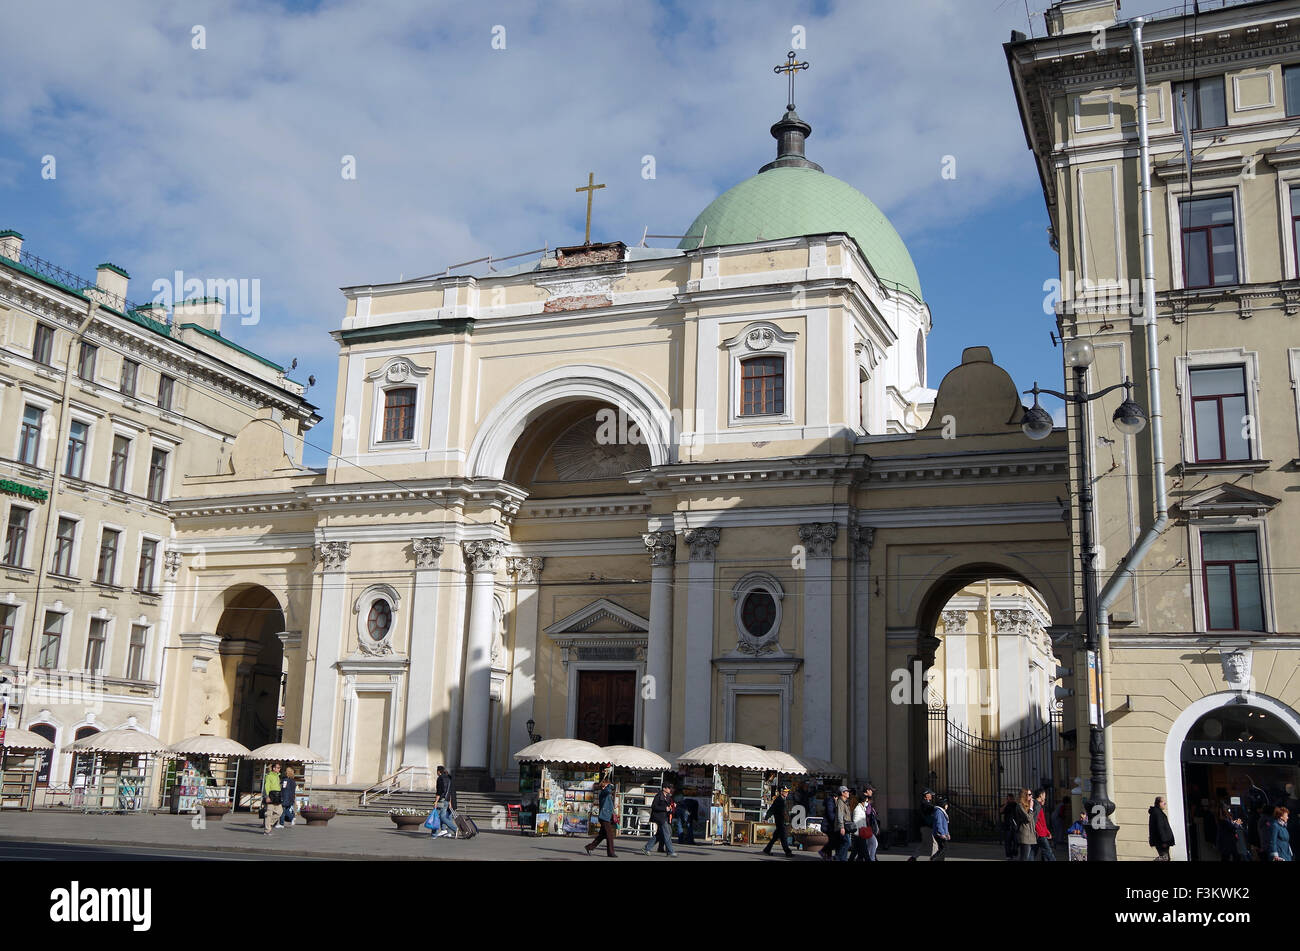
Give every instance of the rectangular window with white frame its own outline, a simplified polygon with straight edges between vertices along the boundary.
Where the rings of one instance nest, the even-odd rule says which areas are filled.
[[[77,367],[77,377],[83,381],[93,383],[97,361],[98,347],[85,341],[80,344]]]
[[[163,501],[166,491],[166,476],[169,453],[163,449],[153,448],[151,453],[148,477],[147,496],[151,501]]]
[[[25,568],[28,537],[30,531],[32,510],[18,505],[11,505],[7,522],[4,555],[4,564],[9,567]]]
[[[136,394],[139,367],[139,363],[129,358],[123,358],[119,388],[122,395],[133,398]]]
[[[76,479],[83,479],[89,439],[89,424],[74,419],[70,423],[64,475]]]
[[[39,646],[37,660],[37,667],[45,669],[57,669],[59,665],[64,628],[67,615],[57,611],[49,610],[45,612]]]
[[[33,342],[33,361],[47,367],[52,366],[52,357],[54,338],[54,329],[48,325],[38,322],[35,328]]]
[[[157,564],[158,540],[145,537],[141,539],[139,561],[137,575],[137,590],[143,593],[156,593],[157,587],[156,575]]]
[[[89,623],[84,667],[87,672],[96,673],[102,672],[107,640],[109,621],[101,618],[92,618]]]
[[[145,625],[133,624],[131,628],[126,671],[126,680],[141,681],[145,679],[145,664],[147,652],[147,643],[148,629]]]
[[[121,531],[110,528],[102,528],[97,564],[96,582],[105,585],[116,585],[116,580],[118,559]]]
[[[73,577],[76,540],[78,525],[77,520],[66,517],[60,517],[58,521],[55,539],[55,546],[50,570],[52,574],[63,577]]]
[[[109,481],[109,488],[119,491],[127,491],[128,471],[131,443],[131,439],[125,435],[118,434],[114,435],[110,460]]]
[[[1218,75],[1189,81],[1172,83],[1172,97],[1175,131],[1182,132],[1182,114],[1186,113],[1190,130],[1196,131],[1227,126],[1227,115],[1224,76]]]
[[[1202,578],[1207,630],[1265,631],[1265,619],[1259,549],[1259,537],[1256,531],[1215,531],[1200,532]]]
[[[18,607],[10,605],[0,605],[0,664],[8,664],[12,663],[11,657],[15,640],[18,618]]]
[[[1259,415],[1261,393],[1258,352],[1236,347],[1202,351],[1192,350],[1175,358],[1177,387],[1182,409],[1183,466],[1231,467],[1236,466],[1258,469],[1266,466]]]
[[[26,403],[20,427],[18,454],[18,461],[27,465],[34,466],[39,465],[41,439],[45,415],[45,410],[39,406]]]
[[[1179,199],[1182,258],[1183,286],[1188,289],[1235,285],[1239,283],[1234,199],[1232,195]]]

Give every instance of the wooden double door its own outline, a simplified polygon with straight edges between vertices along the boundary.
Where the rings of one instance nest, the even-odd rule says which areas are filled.
[[[632,670],[579,670],[578,675],[578,692],[576,716],[576,738],[602,746],[617,745],[635,745],[636,672]]]

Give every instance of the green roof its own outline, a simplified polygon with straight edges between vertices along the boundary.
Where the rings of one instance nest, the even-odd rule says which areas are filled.
[[[854,239],[879,279],[922,301],[919,277],[909,252],[894,227],[874,203],[851,185],[821,171],[808,168],[774,168],[751,177],[721,195],[699,214],[678,245],[683,249],[695,249],[703,233],[703,246],[711,247],[818,234],[845,233]]]
[[[191,329],[200,334],[216,341],[279,372],[284,372],[284,368],[280,365],[245,348],[223,337],[220,333],[193,323],[186,323],[179,326],[183,329]]]

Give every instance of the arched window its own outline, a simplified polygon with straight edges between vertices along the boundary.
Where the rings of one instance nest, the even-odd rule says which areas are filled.
[[[95,753],[82,753],[74,756],[72,775],[72,786],[77,787],[90,785],[94,767]],[[97,727],[87,725],[76,729],[74,742],[81,740],[101,732]]]
[[[742,361],[742,393],[740,416],[772,415],[784,413],[784,358],[780,356],[762,356],[749,358]]]
[[[54,750],[46,750],[37,752],[37,771],[36,786],[47,787],[49,782],[51,764]],[[57,730],[53,725],[41,723],[32,725],[28,729],[52,743],[56,742]]]
[[[386,390],[382,437],[382,441],[407,441],[414,440],[416,399],[416,387],[400,387]]]

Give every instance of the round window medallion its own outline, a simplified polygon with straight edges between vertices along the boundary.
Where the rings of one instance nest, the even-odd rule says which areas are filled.
[[[741,620],[747,634],[754,639],[762,639],[770,633],[776,620],[776,604],[771,594],[763,589],[756,589],[746,595],[742,605]]]
[[[376,599],[371,605],[367,619],[367,631],[370,637],[377,641],[383,640],[388,634],[392,621],[392,609],[386,600]]]

